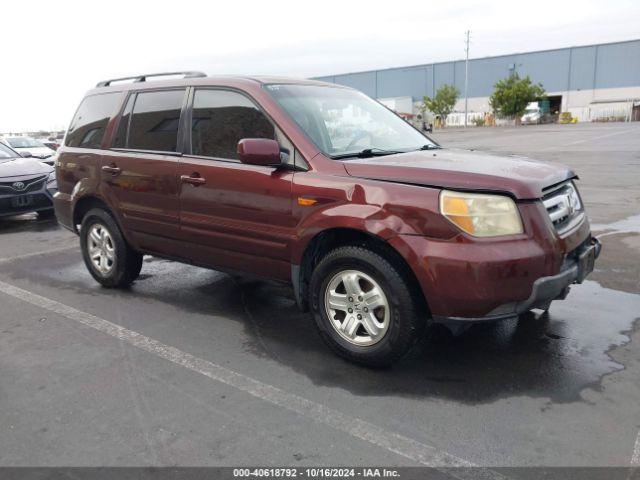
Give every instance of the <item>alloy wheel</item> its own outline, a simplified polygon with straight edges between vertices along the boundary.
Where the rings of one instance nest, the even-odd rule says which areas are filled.
[[[384,291],[372,277],[358,270],[344,270],[334,275],[328,284],[325,293],[325,309],[332,326],[340,336],[352,344],[360,346],[370,346],[380,341],[387,332],[390,322],[390,306]]]
[[[110,233],[104,225],[100,223],[94,223],[89,230],[87,241],[89,256],[94,267],[99,273],[106,276],[112,272],[115,266],[115,248],[113,240]]]

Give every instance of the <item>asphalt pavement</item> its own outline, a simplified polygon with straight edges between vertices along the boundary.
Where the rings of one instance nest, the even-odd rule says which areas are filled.
[[[82,262],[77,238],[52,221],[26,215],[0,221],[0,466],[202,466],[241,465],[534,466],[640,466],[640,322],[640,123],[533,126],[516,128],[476,128],[439,131],[432,136],[445,146],[487,150],[569,164],[580,176],[579,186],[594,228],[605,248],[589,281],[573,288],[567,300],[553,303],[550,312],[523,315],[519,320],[477,326],[455,339],[435,331],[412,354],[388,370],[368,370],[335,357],[322,343],[309,316],[298,311],[288,286],[240,278],[146,256],[141,276],[128,291],[103,289],[91,279]]]

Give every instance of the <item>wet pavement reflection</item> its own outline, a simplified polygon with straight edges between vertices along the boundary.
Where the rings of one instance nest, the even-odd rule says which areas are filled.
[[[265,286],[245,290],[246,301],[262,337],[269,340],[268,347],[276,359],[307,375],[319,384],[342,387],[360,395],[399,395],[443,397],[469,403],[487,402],[504,397],[522,395],[548,397],[555,402],[569,402],[581,400],[580,392],[586,388],[599,389],[602,376],[625,368],[610,357],[609,351],[629,342],[628,333],[640,324],[640,296],[603,288],[595,282],[587,282],[580,286],[575,286],[568,299],[563,302],[554,302],[549,313],[529,313],[516,320],[477,325],[458,337],[451,337],[443,328],[434,328],[409,356],[389,370],[373,371],[356,367],[326,355],[322,344],[307,332],[312,330],[311,320],[295,313],[295,305],[281,301],[276,310],[291,309],[283,315],[275,315],[269,299],[274,296],[274,286]],[[293,328],[290,322],[298,322]]]
[[[226,321],[240,322],[246,333],[245,349],[253,355],[275,361],[308,377],[316,384],[344,389],[361,396],[396,396],[449,398],[463,403],[476,404],[513,396],[547,397],[553,402],[581,401],[581,393],[585,388],[599,389],[603,376],[623,369],[624,365],[613,360],[608,352],[629,342],[629,332],[640,324],[640,296],[604,288],[592,280],[573,288],[567,300],[554,302],[549,313],[529,313],[516,320],[477,325],[455,339],[442,328],[433,328],[408,357],[387,370],[372,370],[353,365],[337,357],[325,346],[316,332],[310,315],[298,311],[290,287],[276,283],[245,279],[146,256],[141,276],[130,291],[106,290],[94,283],[85,269],[78,251],[48,259],[46,266],[32,258],[16,262],[11,266],[10,277],[29,279],[85,294],[118,298],[125,302],[163,302],[182,311],[221,317]]]
[[[61,229],[56,220],[53,216],[40,216],[36,213],[30,213],[19,216],[0,217],[0,234],[23,232],[46,232]]]

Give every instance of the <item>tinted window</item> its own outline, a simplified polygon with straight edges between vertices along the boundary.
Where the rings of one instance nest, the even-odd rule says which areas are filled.
[[[130,124],[127,147],[134,149],[173,152],[177,151],[177,138],[180,115],[185,90],[173,90],[171,91],[162,91],[138,93],[133,108],[133,113]]]
[[[274,127],[262,112],[246,97],[238,93],[218,90],[196,90],[194,100],[192,126],[192,154],[197,155],[208,156],[229,159],[237,159],[237,142],[244,138],[266,138],[275,139]]]
[[[128,132],[131,113],[135,99],[135,94],[132,94],[129,98],[120,119],[117,132],[113,142],[113,148],[125,148],[127,144],[127,136]]]
[[[86,97],[81,104],[69,128],[66,138],[66,145],[72,147],[95,148],[100,148],[102,141],[109,119],[117,109],[121,95],[121,93],[113,93],[94,95]]]

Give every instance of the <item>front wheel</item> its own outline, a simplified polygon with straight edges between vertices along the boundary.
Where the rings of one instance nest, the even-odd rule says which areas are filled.
[[[128,245],[115,221],[107,211],[98,208],[89,211],[84,217],[81,225],[80,234],[81,246],[84,262],[93,278],[105,287],[126,287],[136,279],[141,271],[143,256]]]
[[[398,264],[369,249],[356,246],[345,246],[331,251],[319,262],[312,275],[310,287],[311,306],[316,325],[323,339],[338,354],[354,362],[373,367],[387,366],[404,356],[425,329],[427,312],[420,309],[419,295],[404,270]]]

